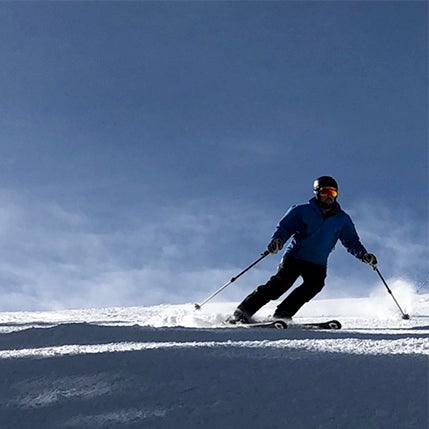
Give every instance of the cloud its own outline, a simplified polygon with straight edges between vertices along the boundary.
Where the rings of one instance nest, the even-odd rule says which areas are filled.
[[[239,200],[219,203],[209,198],[187,201],[173,207],[159,205],[146,208],[144,213],[112,213],[113,220],[107,225],[101,220],[82,211],[34,198],[20,198],[7,192],[0,192],[0,245],[3,257],[0,263],[0,290],[2,294],[1,311],[34,310],[166,304],[202,301],[257,259],[264,249],[278,220],[262,208],[252,206]],[[426,277],[428,252],[423,233],[427,225],[416,220],[406,222],[406,214],[393,214],[381,205],[359,204],[350,211],[366,246],[379,257],[380,265],[387,278],[398,277],[414,280],[418,276]],[[320,297],[357,296],[368,295],[379,282],[373,271],[343,251],[337,250],[331,259],[327,284]],[[216,297],[217,301],[240,301],[258,285],[264,283],[276,270],[280,255],[267,258]]]
[[[107,227],[100,221],[84,213],[34,198],[21,198],[4,191],[0,195],[0,229],[2,257],[0,264],[0,290],[3,298],[0,307],[3,311],[115,306],[120,305],[149,305],[163,303],[179,303],[187,300],[192,301],[207,294],[212,287],[216,288],[235,272],[235,262],[225,257],[220,265],[230,265],[224,269],[217,267],[220,259],[215,250],[231,248],[237,228],[241,228],[239,218],[249,219],[238,206],[215,210],[211,201],[189,201],[178,207],[160,207],[150,216],[145,216],[121,227],[119,219],[113,222],[114,226]],[[253,239],[246,236],[244,242]]]
[[[429,249],[428,242],[428,227],[427,220],[417,218],[412,211],[405,208],[391,208],[381,201],[360,201],[346,210],[351,215],[361,239],[366,248],[378,257],[378,267],[389,284],[399,278],[408,283],[412,284],[415,289],[427,278],[428,272]],[[330,288],[323,292],[325,296],[333,297],[342,296],[367,296],[377,289],[384,289],[380,279],[375,272],[366,265],[356,262],[344,250],[339,250],[342,246],[338,244],[330,259],[327,284]]]
[[[353,217],[359,220],[359,228],[361,237],[368,249],[373,249],[379,258],[380,266],[389,267],[390,275],[400,277],[408,277],[412,279],[421,278],[422,281],[427,275],[429,255],[428,228],[427,219],[417,219],[411,209],[401,207],[397,208],[389,208],[378,202],[359,203],[352,211]]]

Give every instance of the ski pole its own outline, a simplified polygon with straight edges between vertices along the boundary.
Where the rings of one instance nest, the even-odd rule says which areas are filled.
[[[404,312],[396,299],[393,294],[382,275],[378,269],[377,266],[373,266],[374,269],[377,273],[381,279],[386,288],[388,292],[392,297],[397,306],[401,312],[402,314],[402,319],[406,320],[410,319],[410,316],[406,313],[404,313]]]
[[[196,310],[200,310],[203,305],[204,305],[222,291],[241,276],[249,270],[263,259],[268,255],[271,253],[267,250],[261,255],[261,257],[254,262],[233,278],[220,288],[207,298],[200,304],[194,304],[194,306]]]

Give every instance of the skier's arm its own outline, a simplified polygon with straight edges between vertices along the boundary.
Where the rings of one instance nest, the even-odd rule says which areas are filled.
[[[368,264],[373,267],[376,267],[378,262],[376,257],[373,253],[368,253],[367,251],[360,241],[359,237],[357,233],[354,225],[350,218],[348,218],[348,221],[342,231],[340,238],[341,241],[348,251],[350,253],[363,262]]]
[[[362,255],[367,254],[367,251],[364,246],[363,246],[357,233],[354,224],[349,217],[347,221],[344,225],[341,232],[340,239],[341,242],[347,250],[350,253],[357,258],[362,260]]]
[[[377,259],[375,255],[367,252],[367,251],[360,241],[360,240],[353,223],[349,217],[348,221],[343,229],[340,239],[343,245],[346,247],[347,251],[363,262],[368,264],[374,268],[377,264]]]
[[[302,217],[298,206],[292,206],[285,214],[277,226],[272,238],[271,244],[276,240],[280,240],[283,246],[287,242],[292,235],[299,229],[301,222]]]

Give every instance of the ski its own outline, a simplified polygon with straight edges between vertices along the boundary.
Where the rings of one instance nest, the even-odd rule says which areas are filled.
[[[292,321],[288,321],[279,319],[279,320],[268,321],[264,322],[256,322],[236,324],[237,327],[256,328],[282,329],[292,329],[296,328],[301,329],[332,329],[336,330],[341,329],[342,325],[338,320],[332,320],[324,322],[300,323],[296,323]]]
[[[294,327],[298,328],[309,329],[332,329],[337,330],[342,328],[342,327],[341,323],[337,320],[328,320],[330,321],[322,322],[316,322],[300,324],[301,323],[294,323],[292,322],[289,326],[290,328],[294,328]]]

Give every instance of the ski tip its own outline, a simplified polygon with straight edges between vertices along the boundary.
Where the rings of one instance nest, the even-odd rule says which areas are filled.
[[[288,325],[286,321],[280,320],[278,320],[273,322],[275,328],[278,329],[287,329],[288,327]]]
[[[331,329],[340,329],[342,328],[342,324],[337,320],[332,320],[327,323],[329,324]]]

